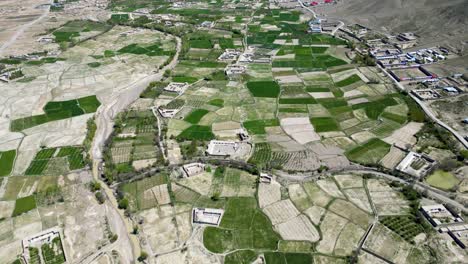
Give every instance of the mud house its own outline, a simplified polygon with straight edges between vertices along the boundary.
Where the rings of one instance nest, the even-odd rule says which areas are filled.
[[[413,152],[409,152],[405,158],[398,164],[396,168],[397,170],[415,177],[420,178],[425,176],[429,173],[436,163],[436,161],[426,155]]]

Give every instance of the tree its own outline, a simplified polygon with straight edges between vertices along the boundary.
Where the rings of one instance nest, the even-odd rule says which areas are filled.
[[[457,168],[458,165],[456,160],[448,158],[443,160],[442,160],[439,165],[439,168],[445,171],[451,171]]]
[[[118,236],[117,234],[111,234],[110,238],[109,238],[111,243],[114,243],[116,240],[117,242]]]
[[[143,250],[138,258],[138,261],[141,262],[142,262],[148,258],[148,254],[145,252]]]
[[[95,192],[101,190],[101,185],[100,183],[96,181],[92,181],[90,184],[90,188],[92,192]]]
[[[124,198],[120,200],[118,204],[119,209],[127,209],[129,205],[129,202],[127,198]]]
[[[105,201],[104,195],[99,191],[95,193],[95,196],[99,204],[103,204]]]

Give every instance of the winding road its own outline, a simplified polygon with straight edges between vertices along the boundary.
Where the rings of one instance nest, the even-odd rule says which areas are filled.
[[[102,155],[103,147],[105,142],[112,132],[114,123],[114,119],[118,113],[122,111],[137,99],[147,86],[152,82],[161,80],[165,71],[172,69],[177,65],[179,55],[181,50],[182,42],[180,38],[173,36],[176,40],[176,53],[170,63],[161,69],[155,74],[146,77],[126,87],[125,91],[116,96],[110,103],[101,105],[97,111],[95,117],[97,128],[96,132],[90,152],[91,157],[93,161],[93,165],[92,169],[94,179],[101,183],[102,188],[108,198],[108,206],[109,213],[113,218],[108,220],[113,222],[118,228],[114,231],[118,236],[118,240],[113,244],[120,245],[126,245],[125,248],[131,248],[131,257],[126,258],[132,260],[128,263],[134,262],[141,252],[140,244],[136,236],[130,235],[133,230],[133,224],[131,220],[124,215],[123,210],[118,209],[118,203],[112,189],[100,179],[100,170],[102,162]],[[103,253],[106,248],[97,251],[93,256],[96,257]],[[81,263],[87,263],[95,258],[90,258]]]

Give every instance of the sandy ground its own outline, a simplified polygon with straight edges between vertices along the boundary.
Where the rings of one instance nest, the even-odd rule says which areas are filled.
[[[287,199],[289,200],[282,200],[268,206],[263,209],[264,213],[269,217],[273,225],[277,225],[277,224],[285,222],[299,215],[299,212],[291,201],[291,200]]]
[[[305,144],[314,141],[320,140],[320,136],[316,133],[313,127],[308,118],[285,118],[280,120],[280,124],[284,131],[300,144]]]
[[[281,200],[281,193],[280,188],[281,188],[280,184],[275,181],[274,181],[270,184],[260,183],[259,186],[258,191],[258,195],[260,209],[265,207]]]
[[[300,215],[291,219],[286,222],[279,224],[275,227],[278,231],[282,238],[286,240],[299,241],[306,241],[315,242],[319,240],[320,236],[316,229],[305,215]]]
[[[412,145],[416,144],[416,138],[413,136],[423,127],[423,123],[410,122],[401,128],[395,131],[388,137],[382,140],[390,144],[395,144],[401,147],[405,148],[407,144]]]

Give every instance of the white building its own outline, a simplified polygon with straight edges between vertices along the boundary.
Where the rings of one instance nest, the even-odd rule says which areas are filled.
[[[189,86],[187,82],[181,83],[176,82],[172,82],[164,88],[164,91],[173,92],[179,94],[179,95],[183,94],[188,87]]]
[[[172,118],[181,110],[179,109],[166,109],[160,106],[158,109],[157,109],[160,115],[165,118]]]
[[[189,164],[183,165],[182,168],[186,176],[189,177],[195,176],[200,174],[204,172],[205,170],[205,164],[199,163],[191,163]]]
[[[227,141],[211,140],[208,146],[207,151],[208,154],[214,156],[229,156],[235,154],[239,148],[239,143],[234,141]]]
[[[222,217],[224,213],[224,210],[220,209],[204,208],[194,208],[192,211],[192,224],[207,225],[213,226],[217,226],[220,224]]]
[[[238,56],[242,53],[241,52],[234,49],[226,49],[223,54],[221,54],[218,58],[218,60],[223,61],[233,61],[237,60]]]

